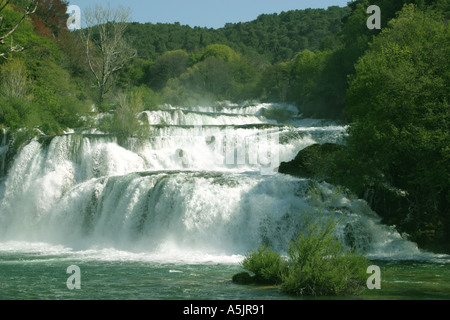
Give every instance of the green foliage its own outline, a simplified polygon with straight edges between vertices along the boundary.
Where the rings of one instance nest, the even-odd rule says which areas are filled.
[[[61,30],[57,30],[56,20],[51,22],[52,17],[47,15],[48,23],[54,23],[51,27],[54,36],[48,38],[41,36],[44,27],[38,17],[56,8],[59,13],[67,11],[63,8],[63,3],[57,1],[55,7],[53,2],[39,2],[39,14],[31,16],[34,26],[29,19],[25,19],[19,26],[8,41],[14,40],[12,45],[24,47],[24,51],[10,54],[7,60],[1,61],[1,85],[0,92],[3,96],[0,111],[0,123],[11,128],[39,128],[46,134],[59,134],[68,126],[75,127],[81,124],[79,115],[87,111],[87,97],[80,92],[84,87],[73,81],[71,72],[63,67],[62,62],[63,55],[58,47],[59,35],[64,35],[65,39],[69,39],[64,25],[60,25]],[[14,26],[23,16],[22,9],[28,2],[14,1],[14,7],[6,6],[2,12],[2,27],[6,30]],[[64,19],[60,14],[58,20]],[[2,48],[3,52],[9,48]]]
[[[286,102],[288,94],[290,87],[290,70],[288,62],[281,62],[274,65],[268,66],[261,76],[260,82],[260,86],[262,91],[262,95],[264,100],[269,101]]]
[[[300,105],[306,103],[312,92],[317,85],[317,79],[322,70],[327,53],[323,52],[315,53],[309,50],[304,50],[295,56],[291,63],[291,76],[293,84],[293,90],[298,96],[296,97]]]
[[[9,52],[10,47],[14,47],[16,46],[24,48],[30,45],[36,37],[33,31],[33,26],[31,22],[25,19],[17,28],[12,35],[4,39],[4,43],[0,44],[0,53]],[[21,19],[24,14],[16,10],[10,5],[6,3],[6,5],[1,12],[1,23],[0,35],[5,36],[8,32],[14,28]],[[2,6],[4,5],[2,2]]]
[[[367,53],[361,58],[356,66],[356,74],[352,79],[347,95],[347,114],[353,121],[347,141],[348,149],[342,168],[347,168],[341,174],[346,184],[352,186],[353,190],[360,192],[369,186],[385,183],[406,191],[413,208],[409,213],[409,221],[414,220],[413,229],[407,227],[406,216],[399,216],[394,219],[400,227],[409,229],[415,240],[422,244],[432,239],[442,241],[445,231],[443,226],[448,225],[450,221],[443,213],[448,211],[450,200],[449,194],[450,186],[450,158],[447,150],[450,143],[450,116],[448,82],[450,84],[450,49],[448,45],[450,37],[449,26],[439,14],[430,10],[421,10],[413,5],[407,5],[400,13],[375,39]],[[433,237],[422,237],[426,230],[433,231]],[[433,221],[431,230],[429,224],[425,226],[425,221]]]
[[[128,25],[127,34],[129,38],[133,40],[133,45],[138,51],[139,56],[145,59],[155,59],[165,52],[182,49],[188,52],[198,52],[210,45],[219,44],[228,46],[238,53],[248,56],[255,54],[260,55],[272,63],[289,60],[298,52],[307,49],[314,51],[320,48],[322,39],[338,32],[341,27],[340,20],[350,12],[349,8],[340,8],[335,5],[326,9],[293,10],[276,14],[264,14],[249,22],[241,23],[227,23],[223,28],[213,29],[186,26],[178,23],[170,24],[132,23]]]
[[[14,97],[0,97],[0,124],[2,124],[6,127],[13,129],[26,128],[30,128],[40,125],[42,120],[39,111],[39,106],[31,101],[25,99]]]
[[[280,173],[289,174],[303,178],[311,178],[317,181],[323,181],[327,180],[328,182],[333,183],[332,179],[335,175],[337,163],[336,159],[341,153],[344,147],[340,145],[328,143],[322,144],[314,144],[301,150],[293,160],[289,162],[285,162],[281,163],[279,170]]]
[[[365,24],[368,18],[367,9],[370,5],[377,5],[382,9],[381,22],[382,28],[386,28],[387,24],[402,8],[405,3],[414,3],[426,8],[437,1],[433,0],[400,0],[396,1],[386,0],[357,0],[348,3],[348,6],[351,10],[350,14],[343,17],[341,30],[333,35],[324,38],[321,48],[328,53],[325,59],[318,69],[318,74],[314,75],[315,83],[306,99],[301,94],[299,98],[293,98],[299,105],[307,116],[345,119],[346,97],[346,92],[349,87],[349,78],[355,74],[355,65],[369,48],[371,41],[381,32],[378,30],[369,30]]]
[[[319,215],[316,221],[311,221],[308,225],[307,230],[300,233],[298,237],[291,242],[288,251],[288,264],[287,271],[283,273],[281,289],[286,292],[294,295],[325,296],[356,294],[361,293],[364,288],[366,279],[366,272],[368,265],[368,260],[362,255],[345,248],[335,236],[334,231],[340,221],[331,216],[327,217]]]
[[[370,262],[363,254],[345,247],[335,235],[335,231],[342,220],[325,213],[322,207],[316,208],[318,196],[317,191],[313,190],[312,195],[313,204],[312,209],[305,218],[302,229],[290,242],[287,251],[287,258],[282,257],[279,253],[265,246],[259,247],[257,252],[251,251],[242,262],[242,266],[255,274],[253,280],[257,283],[279,285],[281,290],[289,294],[299,296],[320,296],[353,295],[360,294],[365,288],[367,276],[366,272]],[[242,275],[238,278],[247,279]]]
[[[311,110],[310,114],[323,116],[323,109],[328,110],[324,104],[335,103],[333,93],[341,89],[341,87],[329,93],[326,100],[322,99],[327,90],[312,93],[316,87],[323,85],[329,79],[325,77],[323,55],[319,53],[314,60],[313,74],[308,74],[291,60],[297,52],[309,49],[311,53],[319,48],[323,39],[334,35],[341,30],[341,19],[351,12],[348,8],[331,7],[326,10],[322,9],[293,10],[279,14],[261,15],[255,20],[247,23],[227,24],[221,29],[192,28],[178,24],[144,24],[132,23],[128,25],[127,34],[142,59],[153,59],[154,63],[149,69],[148,75],[136,77],[148,79],[145,83],[154,90],[161,93],[162,102],[168,103],[187,104],[218,100],[227,100],[238,102],[253,99],[276,102],[293,102],[305,105],[304,110]],[[319,74],[323,76],[322,82],[318,82]],[[149,41],[137,41],[143,38]],[[342,108],[341,99],[338,106]]]
[[[136,87],[129,88],[129,94],[132,100],[131,101],[139,106],[137,111],[146,110],[153,110],[157,109],[160,103],[160,99],[159,94],[154,91],[145,85],[141,85]]]
[[[34,101],[40,105],[45,118],[51,121],[53,120],[62,125],[70,127],[78,126],[80,124],[79,119],[80,112],[85,111],[85,105],[77,99],[77,89],[70,79],[70,75],[67,71],[56,64],[48,60],[43,60],[36,68],[34,72],[35,77],[33,91]]]
[[[121,87],[121,88],[133,86],[149,85],[150,81],[151,74],[153,73],[152,68],[155,63],[151,60],[147,60],[140,58],[135,58],[128,64],[124,68],[119,71],[117,82],[117,87]]]
[[[150,72],[149,83],[150,87],[156,90],[160,90],[165,87],[169,79],[176,78],[182,74],[186,72],[189,65],[189,55],[183,50],[177,50],[173,51],[166,52],[161,56],[157,58],[151,68]]]
[[[121,93],[116,96],[115,110],[111,117],[109,114],[103,117],[99,124],[99,129],[107,133],[115,135],[119,139],[119,143],[124,144],[130,138],[136,138],[140,141],[147,139],[150,135],[150,129],[148,124],[139,122],[138,114],[144,110],[145,106],[143,99],[144,95],[141,89],[138,88],[127,93]]]
[[[12,59],[0,66],[1,81],[0,92],[3,96],[15,98],[25,98],[29,93],[29,89],[30,85],[28,72],[25,65],[22,60],[18,59]]]
[[[237,60],[239,56],[238,55],[235,51],[228,46],[227,45],[219,44],[214,44],[207,46],[204,51],[202,56],[202,60],[204,60],[210,57],[214,57],[220,60],[227,62],[231,62]]]
[[[257,94],[259,75],[256,68],[253,63],[243,56],[238,54],[228,47],[223,45],[210,45],[200,57],[188,57],[184,51],[179,51],[166,55],[160,58],[168,57],[175,58],[175,53],[179,62],[182,54],[183,59],[182,68],[178,68],[178,72],[170,72],[165,78],[161,77],[151,76],[157,79],[157,83],[161,84],[166,81],[164,88],[160,90],[161,94],[161,101],[173,104],[181,104],[185,105],[196,104],[209,101],[224,100],[240,101],[253,98]],[[168,67],[164,70],[175,70]]]
[[[277,284],[281,283],[282,275],[286,266],[286,262],[284,258],[278,252],[274,251],[268,247],[264,246],[260,246],[256,252],[252,251],[249,253],[241,263],[244,268],[254,273],[255,275],[253,280],[256,282],[261,283]]]

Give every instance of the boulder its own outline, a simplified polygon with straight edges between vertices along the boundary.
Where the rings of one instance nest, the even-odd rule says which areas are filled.
[[[251,284],[255,282],[254,277],[253,277],[247,272],[242,272],[237,274],[236,274],[232,277],[232,281],[237,284],[246,285]]]
[[[326,143],[324,144],[314,144],[300,151],[295,158],[295,159],[289,162],[282,162],[279,168],[279,172],[282,173],[304,178],[312,178],[320,180],[324,179],[329,175],[332,165],[332,155],[336,152],[341,151],[344,147],[338,144]]]

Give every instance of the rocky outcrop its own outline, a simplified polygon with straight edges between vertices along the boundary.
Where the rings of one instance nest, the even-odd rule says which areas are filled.
[[[325,180],[331,173],[333,162],[330,160],[334,153],[343,149],[344,147],[340,145],[328,143],[323,144],[314,144],[300,151],[297,155],[295,159],[289,162],[284,162],[280,164],[279,172],[282,173],[304,178],[313,178],[319,180]]]

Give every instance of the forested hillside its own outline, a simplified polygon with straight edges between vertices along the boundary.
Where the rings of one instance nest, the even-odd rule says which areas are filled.
[[[137,50],[140,57],[146,59],[154,59],[165,52],[181,49],[193,53],[200,52],[207,46],[211,44],[225,44],[241,54],[252,56],[259,54],[272,63],[289,60],[297,53],[306,49],[314,51],[320,49],[323,39],[337,33],[341,30],[341,19],[350,13],[349,7],[342,7],[333,6],[326,9],[317,9],[295,10],[271,14],[262,14],[255,20],[249,22],[235,23],[228,23],[222,28],[216,29],[185,26],[178,23],[172,24],[132,23],[128,26],[127,34],[133,41],[133,45]]]
[[[81,124],[80,115],[89,111],[92,102],[89,98],[89,86],[83,79],[84,74],[83,57],[76,49],[78,40],[65,28],[67,19],[66,4],[60,0],[50,1],[1,1],[1,8],[0,15],[2,19],[1,38],[5,37],[0,46],[0,50],[2,57],[0,63],[0,125],[13,129],[22,128],[39,129],[48,133],[60,133],[64,128],[77,126]]]
[[[5,1],[1,15],[4,19],[3,28],[5,34],[17,24],[19,26],[1,47],[4,57],[1,62],[2,86],[0,121],[3,126],[11,128],[25,127],[38,128],[47,133],[59,133],[66,128],[86,125],[79,116],[91,111],[95,103],[97,111],[116,109],[120,95],[128,96],[139,105],[135,110],[154,108],[163,103],[197,104],[201,102],[223,100],[241,101],[251,99],[282,101],[294,101],[291,89],[291,59],[302,50],[318,50],[323,42],[342,29],[340,19],[350,12],[349,8],[331,7],[327,10],[319,9],[298,10],[272,14],[265,14],[250,22],[231,24],[219,29],[212,29],[184,26],[177,24],[151,24],[127,23],[124,29],[124,38],[138,54],[107,78],[101,95],[90,62],[87,58],[83,32],[69,32],[66,27],[67,16],[67,5],[64,1],[26,0]],[[91,46],[98,38],[98,31],[94,26]],[[10,41],[17,50],[8,53]],[[28,7],[35,9],[34,13],[24,14]]]

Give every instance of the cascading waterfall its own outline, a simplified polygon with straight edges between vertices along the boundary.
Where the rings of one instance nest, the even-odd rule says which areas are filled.
[[[335,212],[345,219],[337,234],[344,243],[364,250],[369,256],[407,258],[421,254],[416,245],[402,239],[396,230],[382,225],[379,218],[364,201],[341,194],[336,195],[337,188],[328,184],[279,174],[272,171],[262,171],[261,167],[276,168],[280,162],[292,160],[298,151],[314,143],[340,142],[346,128],[336,125],[292,127],[281,124],[240,123],[239,111],[235,110],[237,125],[229,126],[228,119],[216,117],[227,122],[213,125],[193,123],[156,126],[153,130],[153,136],[142,144],[130,139],[127,146],[120,146],[114,136],[71,134],[61,136],[36,138],[21,149],[0,187],[0,242],[48,243],[78,250],[109,248],[171,259],[185,259],[189,261],[199,256],[218,257],[242,255],[263,243],[281,251],[285,250],[290,239],[305,226],[305,217],[320,208],[312,206],[311,185],[320,191],[321,207],[326,215]],[[267,157],[275,151],[278,157]]]
[[[164,107],[170,110],[180,110],[185,111],[205,113],[214,114],[229,114],[242,115],[261,116],[262,110],[273,109],[286,109],[291,111],[295,114],[299,111],[295,105],[280,103],[279,104],[273,103],[263,103],[248,105],[243,105],[235,104],[227,102],[223,102],[213,106],[209,105],[195,106],[187,108],[182,108],[174,106],[168,105]]]
[[[141,115],[141,119],[145,119],[150,125],[175,125],[182,126],[191,124],[206,125],[236,125],[255,124],[257,123],[261,124],[269,122],[261,117],[253,115],[220,114],[201,112],[189,111],[177,109],[172,110],[145,111]],[[276,121],[268,121],[273,124],[276,124]]]

